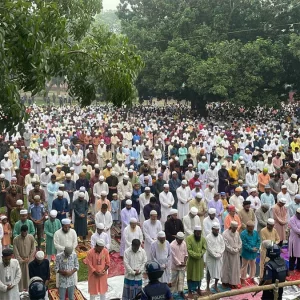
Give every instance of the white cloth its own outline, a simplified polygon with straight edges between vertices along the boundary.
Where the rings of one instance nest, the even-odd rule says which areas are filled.
[[[143,231],[145,239],[144,242],[144,248],[146,252],[147,256],[147,260],[150,260],[151,258],[151,246],[152,242],[156,241],[158,232],[162,231],[162,226],[160,221],[158,220],[154,221],[156,222],[154,223],[149,219],[150,220],[146,220],[143,224]]]
[[[187,215],[183,217],[183,222],[185,234],[185,238],[186,238],[194,232],[194,227],[197,226],[201,226],[201,224],[200,217],[197,215],[193,218],[190,217],[190,214],[187,214]]]
[[[216,192],[215,188],[210,189],[207,187],[204,191],[204,198],[206,202],[206,204],[207,204],[214,199],[214,196]]]
[[[144,272],[145,264],[147,262],[147,258],[145,250],[140,247],[138,251],[137,252],[133,252],[131,247],[124,252],[124,258],[123,260],[125,269],[125,273],[124,277],[130,280],[141,280]],[[138,275],[137,276],[135,270],[142,272]]]
[[[223,237],[220,233],[217,237],[210,233],[206,238],[207,246],[206,265],[211,277],[211,279],[221,279],[222,263],[222,257],[225,250],[225,245]]]
[[[97,182],[93,187],[93,194],[96,199],[100,199],[101,197],[101,192],[104,191],[108,194],[109,192],[109,188],[107,183],[105,182],[99,183],[101,182]]]
[[[143,234],[141,229],[140,226],[136,226],[134,230],[132,230],[131,225],[130,227],[130,223],[124,230],[123,234],[125,239],[125,250],[132,246],[132,241],[135,239],[139,239],[142,244],[143,240]]]
[[[189,206],[188,201],[192,200],[192,196],[191,191],[189,186],[187,186],[184,188],[181,186],[176,189],[176,192],[178,200],[177,209],[178,207],[178,217],[181,219],[188,214],[189,210]]]
[[[245,177],[245,181],[249,188],[253,187],[257,187],[258,185],[258,177],[257,173],[254,173],[253,176],[250,172],[248,173],[247,173]]]
[[[161,222],[164,229],[164,225],[167,220],[167,218],[174,204],[174,198],[171,192],[167,192],[167,193],[164,191],[159,194],[159,200],[161,204]]]
[[[74,168],[74,173],[79,174],[81,173],[82,169],[82,165],[83,157],[78,153],[79,154],[73,153],[71,157],[71,161],[72,165]]]
[[[185,181],[186,179],[188,183],[190,180],[191,179],[194,177],[195,173],[195,171],[190,171],[188,169],[185,173]]]
[[[125,198],[126,193],[128,193],[132,194],[133,190],[133,188],[131,182],[128,181],[126,185],[124,185],[123,181],[122,181],[118,183],[117,187],[118,195],[118,199],[120,200],[124,200]]]
[[[255,210],[259,209],[261,206],[261,201],[258,196],[253,197],[251,194],[250,196],[248,196],[246,200],[251,202],[251,203],[250,207]]]
[[[235,206],[235,207],[237,211],[237,212],[243,209],[243,205],[244,199],[242,196],[236,196],[235,194],[231,196],[229,200],[229,204]]]
[[[95,216],[95,222],[96,226],[103,222],[104,226],[104,232],[107,233],[107,234],[109,238],[109,242],[111,243],[111,234],[110,230],[112,226],[113,222],[111,213],[108,210],[104,215],[100,210]]]
[[[219,220],[215,217],[212,221],[208,215],[205,219],[204,217],[203,223],[203,227],[204,235],[205,237],[209,235],[211,232],[213,223],[216,222],[220,224]]]
[[[149,205],[150,199],[151,197],[155,197],[154,196],[151,192],[147,197],[146,193],[142,193],[139,197],[140,207],[140,219],[141,227],[142,225],[145,220],[144,214],[143,212],[144,208],[148,203]]]
[[[295,196],[298,192],[298,185],[296,180],[294,183],[289,179],[284,182],[284,183],[287,187],[287,190],[290,195],[292,201],[293,199],[294,201]]]
[[[33,166],[32,166],[35,171],[36,174],[40,175],[41,173],[41,168],[42,156],[40,152],[34,152],[32,155]]]
[[[12,175],[12,170],[13,164],[11,160],[10,159],[4,160],[6,159],[2,159],[1,162],[1,166],[2,174],[6,175],[5,176],[5,180],[6,178],[10,183]],[[6,170],[7,169],[9,170]]]
[[[96,244],[97,240],[102,239],[105,243],[105,248],[108,250],[110,250],[110,238],[106,232],[103,232],[99,235],[97,231],[91,236],[91,247],[94,248]]]
[[[75,231],[71,227],[67,233],[64,233],[62,229],[62,228],[60,229],[54,233],[53,242],[54,240],[54,247],[56,248],[57,252],[57,253],[61,253],[64,251],[65,247],[71,247],[74,249],[76,248],[78,244],[77,235]]]

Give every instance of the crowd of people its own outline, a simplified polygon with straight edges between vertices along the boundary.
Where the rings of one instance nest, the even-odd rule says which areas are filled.
[[[188,298],[209,293],[212,279],[214,292],[219,292],[219,280],[224,287],[237,288],[249,281],[255,283],[257,255],[261,255],[259,276],[262,284],[270,279],[270,270],[266,271],[269,246],[289,244],[289,272],[300,271],[300,165],[300,133],[298,129],[296,105],[287,106],[289,119],[271,118],[268,123],[261,119],[227,118],[227,123],[219,121],[217,115],[202,120],[185,105],[151,106],[139,106],[132,108],[118,108],[107,106],[91,106],[83,109],[76,106],[48,107],[32,105],[28,107],[29,119],[25,124],[25,131],[13,134],[3,133],[0,138],[0,213],[0,234],[3,266],[0,270],[0,299],[11,300],[20,292],[27,289],[31,277],[39,276],[48,287],[50,278],[49,261],[54,260],[60,299],[64,299],[67,290],[69,299],[73,300],[79,266],[75,250],[79,243],[90,242],[91,248],[87,255],[89,297],[104,299],[108,288],[107,271],[110,266],[111,230],[113,226],[121,228],[120,255],[123,259],[125,270],[124,286],[122,299],[129,300],[141,293],[142,299],[150,299],[151,289],[143,289],[145,266],[149,261],[158,263],[163,272],[158,281],[166,284],[166,299],[171,299],[174,292],[184,297],[184,282],[187,278]],[[87,223],[94,219],[96,229],[89,241]],[[205,273],[207,282],[206,291],[199,289]],[[41,250],[45,238],[45,251]]]

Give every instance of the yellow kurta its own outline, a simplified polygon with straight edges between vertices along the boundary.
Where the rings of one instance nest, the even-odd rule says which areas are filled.
[[[206,204],[204,200],[202,200],[199,202],[195,199],[194,199],[189,202],[189,206],[190,208],[195,207],[198,209],[198,214],[200,218],[202,229],[203,227],[203,221],[205,216],[204,214],[207,212],[207,208]],[[203,215],[199,215],[202,214],[203,214]]]

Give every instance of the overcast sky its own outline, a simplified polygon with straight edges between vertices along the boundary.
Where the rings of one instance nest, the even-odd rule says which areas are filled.
[[[118,4],[119,4],[119,0],[103,0],[103,9],[106,10],[115,10]]]

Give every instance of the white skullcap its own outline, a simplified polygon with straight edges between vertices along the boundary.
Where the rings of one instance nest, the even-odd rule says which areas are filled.
[[[268,248],[272,243],[272,241],[270,240],[264,240],[263,242],[262,240],[262,245],[264,248]]]
[[[174,171],[173,170],[172,175],[177,174],[177,173],[178,172]]]
[[[150,215],[157,215],[158,214],[157,211],[153,210],[151,210],[150,213]]]
[[[182,180],[182,182],[181,183],[185,185],[187,185],[187,181],[186,180]]]
[[[63,184],[59,184],[59,188],[64,187],[66,186]]]
[[[98,246],[103,247],[105,246],[105,243],[103,239],[98,239],[96,242],[97,247]]]
[[[71,178],[71,174],[69,173],[67,173],[66,176],[67,178]]]
[[[103,196],[107,196],[107,192],[105,191],[101,191],[100,195]]]
[[[255,192],[258,190],[255,188],[251,188],[250,191],[250,193]]]
[[[0,178],[4,179],[5,177],[5,175],[4,174],[0,174]]]
[[[104,176],[100,175],[102,176],[99,176],[99,180],[102,181],[104,181],[105,177],[104,179]]]
[[[97,226],[98,229],[104,229],[104,224],[102,223],[98,223]]]
[[[35,195],[34,198],[34,200],[40,200],[40,196],[39,195]]]
[[[188,167],[193,167],[193,165],[191,164],[189,164]]]
[[[52,210],[50,211],[50,215],[52,218],[56,218],[56,217],[58,213],[56,210]]]
[[[182,232],[178,232],[175,237],[178,239],[179,239],[183,240],[184,238],[184,233]]]
[[[167,163],[164,161],[162,163],[163,166],[166,166]]]
[[[196,207],[192,207],[190,210],[190,213],[193,215],[197,215],[198,213],[198,209]]]
[[[123,178],[125,180],[129,180],[129,176],[128,175],[124,175]]]
[[[208,185],[211,187],[214,187],[214,183],[210,182]]]
[[[216,213],[216,209],[214,208],[209,208],[208,213],[209,214],[215,214]]]
[[[132,193],[128,192],[126,192],[125,195],[127,197],[131,197],[132,195]]]
[[[45,168],[45,172],[47,173],[51,171],[50,170],[49,168]]]
[[[137,219],[135,218],[130,218],[130,223],[137,223]]]
[[[8,218],[6,217],[8,216],[3,215],[0,217],[0,219],[1,221]]]
[[[148,162],[148,160],[144,160],[144,164],[147,164]]]
[[[86,191],[85,187],[83,186],[81,186],[79,190],[79,191],[84,192]]]
[[[236,227],[237,229],[238,226],[238,222],[234,221],[231,221],[230,226],[232,227]]]
[[[298,178],[297,174],[293,174],[292,173],[291,178],[296,179]]]
[[[81,167],[83,168],[81,169],[87,169],[87,166],[85,165]]]
[[[223,162],[221,166],[226,167],[227,166],[225,162],[224,163]]]
[[[23,205],[23,201],[20,199],[16,201],[16,205]]]
[[[194,231],[201,231],[202,230],[201,225],[198,225],[194,227]]]
[[[127,204],[125,205],[132,205],[132,201],[129,199],[128,200],[127,199],[125,203]]]
[[[17,178],[15,177],[11,177],[11,181],[17,181]]]
[[[112,167],[112,165],[113,164],[109,163],[108,162],[107,167]]]
[[[286,185],[282,185],[281,189],[286,189],[288,187]]]
[[[85,197],[85,193],[83,192],[79,192],[78,197],[80,198],[84,198]]]
[[[95,164],[94,167],[96,169],[100,168],[99,167],[99,164]]]
[[[164,187],[165,188],[169,188],[169,184],[164,184],[163,188]]]
[[[145,191],[150,191],[150,187],[145,187]]]
[[[71,220],[67,218],[63,219],[62,219],[61,223],[64,225],[70,225],[71,224]]]
[[[130,166],[130,168],[128,171],[128,173],[133,173],[134,172],[132,168],[131,167],[132,167],[134,166]]]
[[[275,224],[275,220],[273,218],[270,218],[267,220],[267,224],[274,225]]]
[[[297,208],[296,212],[299,213],[300,213],[300,208]]]
[[[28,214],[28,210],[24,209],[23,208],[20,212],[20,215],[23,215]]]
[[[8,154],[6,154],[5,153],[4,158],[8,158]]]
[[[220,225],[219,222],[213,222],[212,224],[212,228],[216,229],[220,229]]]
[[[35,173],[35,170],[34,169],[30,169],[30,173]]]
[[[179,157],[176,156],[175,159],[177,162],[179,159]]]
[[[202,195],[199,191],[197,194],[196,192],[196,198],[198,198],[202,199]]]
[[[45,255],[43,251],[37,251],[35,255],[35,258],[38,260],[43,260],[45,257]]]
[[[76,168],[72,167],[71,166],[70,171],[74,171],[75,169]]]
[[[171,209],[169,215],[178,214],[178,210],[176,209]]]
[[[201,159],[206,159],[206,157],[204,156],[202,156]]]
[[[63,191],[58,191],[57,194],[57,196],[63,196]]]
[[[217,166],[216,165],[214,162],[210,165],[213,167]]]
[[[166,235],[164,231],[160,231],[157,236],[158,238],[162,238],[166,237]]]
[[[284,198],[280,198],[279,201],[280,202],[284,204],[286,204],[287,200]]]

